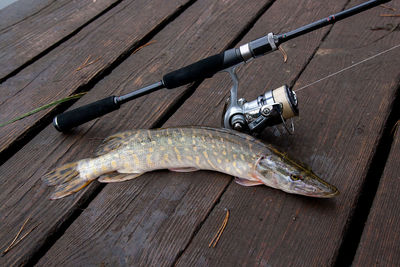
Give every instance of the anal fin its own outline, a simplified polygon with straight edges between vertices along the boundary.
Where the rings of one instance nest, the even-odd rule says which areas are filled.
[[[143,174],[144,173],[128,173],[130,174],[125,173],[114,172],[106,174],[100,176],[98,179],[99,182],[105,183],[120,182],[130,180],[135,178]]]
[[[255,186],[263,184],[261,181],[254,181],[250,180],[237,177],[235,177],[235,182],[243,186]]]

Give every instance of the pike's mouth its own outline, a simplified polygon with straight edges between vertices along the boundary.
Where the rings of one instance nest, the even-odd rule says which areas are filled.
[[[331,192],[324,193],[326,194],[325,195],[321,197],[328,198],[334,197],[340,194],[339,190],[335,187],[332,186],[332,188]]]
[[[297,193],[302,195],[319,198],[331,198],[336,196],[340,194],[339,190],[335,187],[331,185],[327,188],[320,188],[314,187],[306,189],[301,187],[297,187],[296,189]]]

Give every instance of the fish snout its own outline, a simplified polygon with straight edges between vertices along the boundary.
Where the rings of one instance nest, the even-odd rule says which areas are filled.
[[[309,196],[321,198],[331,198],[335,196],[339,195],[339,190],[334,186],[325,182],[326,181],[318,181],[317,183],[307,190],[309,192]]]

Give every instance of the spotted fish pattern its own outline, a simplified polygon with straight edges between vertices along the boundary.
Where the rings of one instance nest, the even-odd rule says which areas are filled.
[[[262,184],[292,193],[316,197],[332,197],[338,194],[338,189],[324,181],[303,165],[291,159],[271,146],[260,141],[251,136],[231,130],[205,127],[181,127],[150,130],[136,130],[124,132],[108,137],[97,149],[95,158],[83,159],[76,162],[67,164],[48,173],[42,179],[45,183],[56,188],[51,199],[58,199],[76,192],[83,188],[96,179],[102,183],[119,182],[133,179],[146,172],[159,169],[166,169],[185,172],[200,170],[212,170],[228,174],[236,177],[235,181],[244,186],[252,186]]]

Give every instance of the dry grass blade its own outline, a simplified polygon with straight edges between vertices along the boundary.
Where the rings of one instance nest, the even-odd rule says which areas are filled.
[[[42,106],[24,114],[15,118],[4,123],[0,124],[0,127],[3,127],[7,125],[17,121],[25,118],[34,114],[38,112],[56,105],[61,103],[66,102],[70,100],[79,98],[86,94],[88,92],[84,92],[77,94],[61,99],[55,101],[48,104]]]
[[[209,244],[209,249],[212,245],[213,249],[217,244],[223,232],[226,227],[229,217],[230,214],[229,209],[225,209],[226,211],[226,215],[222,224],[219,228],[217,232],[214,237]]]

